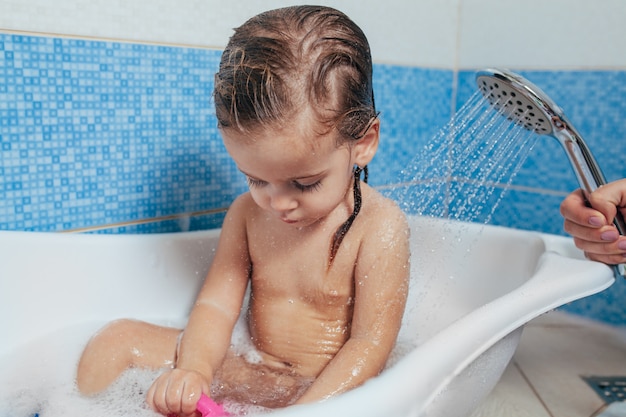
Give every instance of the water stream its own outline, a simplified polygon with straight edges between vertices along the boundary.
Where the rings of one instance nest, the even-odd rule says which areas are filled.
[[[383,191],[397,201],[406,213],[448,218],[456,220],[488,223],[498,204],[533,147],[538,136],[506,119],[485,100],[480,92],[475,92],[454,116],[413,159],[403,171],[398,181],[399,185]]]

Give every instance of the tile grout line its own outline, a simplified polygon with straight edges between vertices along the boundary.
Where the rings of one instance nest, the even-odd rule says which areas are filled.
[[[543,400],[539,393],[521,368],[521,366],[515,361],[513,361],[514,366],[516,367],[522,377],[526,382],[536,397],[550,417],[556,417],[551,411]]]
[[[210,209],[186,213],[181,213],[135,220],[131,220],[120,222],[100,225],[88,226],[77,228],[61,230],[57,231],[57,233],[81,233],[112,229],[122,227],[161,222],[165,221],[174,220],[186,217],[197,217],[222,213],[226,212],[229,208],[218,208],[214,209]]]
[[[600,413],[604,411],[608,405],[607,404],[603,404],[594,412],[589,416],[592,417],[597,417]]]

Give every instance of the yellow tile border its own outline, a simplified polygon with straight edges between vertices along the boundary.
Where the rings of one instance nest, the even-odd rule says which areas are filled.
[[[57,231],[57,233],[80,233],[111,229],[128,226],[134,226],[142,224],[154,223],[164,221],[203,216],[221,213],[225,213],[228,208],[219,208],[215,209],[212,209],[187,213],[182,213],[171,215],[157,217],[138,220],[134,220],[116,223],[78,228]]]

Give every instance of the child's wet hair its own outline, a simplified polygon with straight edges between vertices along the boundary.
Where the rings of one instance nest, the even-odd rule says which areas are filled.
[[[342,140],[358,139],[376,113],[373,94],[371,54],[367,38],[359,27],[344,14],[332,8],[320,6],[293,6],[269,11],[255,16],[236,29],[223,53],[219,69],[215,77],[214,98],[218,122],[221,128],[233,128],[245,133],[265,127],[275,128],[286,124],[305,109],[312,109],[320,124],[329,131],[334,128],[339,132]]]
[[[377,116],[374,100],[372,77],[372,60],[368,41],[361,29],[346,15],[332,8],[321,6],[294,6],[264,12],[252,18],[236,29],[223,53],[218,71],[215,77],[214,99],[218,123],[221,128],[247,133],[260,129],[280,129],[306,110],[312,110],[322,135],[334,130],[338,132],[338,145],[362,139]],[[363,169],[356,167],[353,187],[354,201],[354,213],[337,229],[330,247],[329,269],[332,264],[341,243],[361,208],[360,174]],[[363,167],[367,182],[367,167]]]

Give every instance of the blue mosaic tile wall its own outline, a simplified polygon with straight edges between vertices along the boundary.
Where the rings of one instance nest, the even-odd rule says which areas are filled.
[[[220,52],[195,49],[4,34],[0,39],[0,230],[23,230],[52,231],[82,228],[197,212],[225,206],[246,187],[220,145],[210,97]]]
[[[51,231],[88,229],[103,233],[152,233],[218,227],[230,202],[247,187],[224,149],[216,127],[210,95],[221,51],[213,50],[0,33],[0,230]],[[452,108],[459,108],[475,92],[474,71],[453,71],[377,64],[374,69],[376,99],[382,122],[380,150],[370,167],[370,182],[391,195],[399,195],[394,187],[406,183],[406,168],[451,118]],[[525,71],[520,73],[539,86],[558,103],[589,144],[609,180],[626,177],[622,156],[626,151],[626,71]],[[565,194],[578,186],[565,155],[554,138],[540,138],[488,221],[493,224],[563,234],[558,207]],[[568,307],[577,312],[611,322],[626,323],[626,312],[614,309],[614,300],[626,299],[622,285],[615,285],[611,290]],[[455,185],[434,184],[431,188],[449,191]],[[456,204],[442,197],[443,204],[453,210]],[[434,168],[447,161],[428,161]]]

